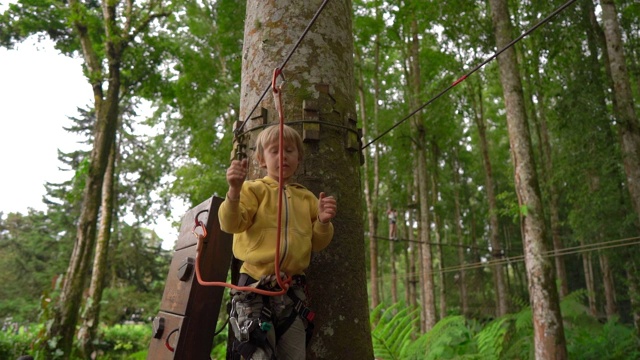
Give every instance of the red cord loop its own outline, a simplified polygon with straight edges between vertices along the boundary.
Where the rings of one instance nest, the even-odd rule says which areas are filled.
[[[275,269],[275,274],[281,274],[280,267],[280,243],[282,235],[282,214],[284,191],[283,177],[284,145],[284,116],[282,106],[281,89],[284,82],[284,76],[280,68],[275,68],[272,79],[272,88],[274,96],[275,106],[279,114],[279,186],[278,188],[279,198],[278,202],[277,235],[275,257],[274,261]],[[292,277],[285,274],[285,279],[280,276],[276,276],[277,283],[281,290],[277,291],[264,290],[249,286],[238,286],[224,282],[208,282],[203,280],[201,276],[199,262],[203,239],[207,236],[206,226],[202,222],[198,220],[198,215],[209,210],[204,210],[197,213],[194,227],[192,231],[197,239],[196,262],[195,260],[196,279],[201,286],[218,286],[225,287],[241,291],[247,291],[269,296],[277,296],[286,294],[292,281]],[[280,76],[283,80],[278,86],[277,79]],[[196,230],[200,226],[203,234],[199,234]]]
[[[206,227],[204,223],[198,219],[199,215],[205,212],[208,212],[208,210],[202,210],[196,214],[194,221],[195,221],[195,224],[192,230],[192,232],[198,239],[202,238],[203,239],[207,237],[207,232]],[[197,234],[196,230],[199,226],[202,230],[202,234]]]

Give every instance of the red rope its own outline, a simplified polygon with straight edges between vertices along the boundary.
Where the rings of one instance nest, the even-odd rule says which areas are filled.
[[[197,281],[202,286],[215,286],[226,287],[240,291],[247,291],[270,296],[277,296],[286,294],[292,280],[291,276],[286,275],[286,279],[282,279],[280,275],[280,252],[282,232],[282,212],[284,192],[283,176],[284,150],[284,116],[282,106],[281,90],[276,85],[277,76],[282,76],[281,68],[276,68],[273,74],[272,83],[275,105],[279,115],[279,167],[278,192],[279,198],[278,202],[277,231],[277,236],[275,256],[275,271],[277,283],[281,289],[280,291],[270,291],[248,286],[238,286],[224,282],[209,282],[202,279],[199,263],[203,240],[207,235],[206,226],[196,218],[193,232],[197,239],[196,259],[195,264]],[[196,230],[199,225],[202,230],[203,234],[198,234]]]

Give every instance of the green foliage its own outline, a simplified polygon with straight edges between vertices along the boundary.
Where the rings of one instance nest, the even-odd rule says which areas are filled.
[[[102,360],[131,360],[146,359],[152,331],[151,326],[147,324],[142,325],[138,324],[132,325],[117,325],[109,327],[100,327],[96,347],[99,353],[98,358]],[[22,355],[31,355],[39,359],[44,359],[38,354],[33,352],[32,345],[37,337],[42,328],[41,324],[32,326],[23,326],[15,328],[11,326],[0,331],[0,359],[14,359]],[[68,360],[84,360],[74,356]]]
[[[34,334],[37,330],[36,327],[28,327],[15,325],[5,322],[0,333],[0,359],[14,359],[21,355],[28,354],[30,349]]]
[[[376,318],[378,323],[372,325],[372,336],[374,353],[376,358],[389,359],[403,359],[405,354],[405,348],[409,345],[409,341],[414,333],[419,319],[419,309],[415,309],[411,311],[406,307],[399,303],[387,308],[381,303],[371,314],[370,318],[373,323]]]
[[[533,326],[531,309],[527,307],[516,313],[506,315],[484,324],[456,315],[443,318],[426,334],[416,335],[419,310],[410,311],[400,303],[390,307],[382,304],[371,312],[372,334],[376,359],[409,359],[413,360],[436,359],[533,359]],[[567,295],[561,302],[569,359],[631,359],[640,358],[640,340],[633,327],[620,323],[617,317],[603,324],[588,314],[587,308],[583,304],[586,294],[586,290],[580,290]]]
[[[462,316],[448,316],[440,321],[428,332],[424,338],[424,345],[423,349],[426,349],[426,355],[425,359],[431,360],[442,359],[455,359],[465,354],[474,353],[476,344],[473,341],[473,328],[468,324],[466,319]]]
[[[124,356],[128,354],[137,354],[133,358],[139,357],[140,353],[149,347],[152,331],[151,326],[147,324],[143,325],[115,325],[111,327],[104,327],[100,328],[99,332],[97,349],[105,354],[101,359],[132,359]]]
[[[636,359],[640,358],[640,340],[637,336],[634,329],[618,322],[618,319],[612,319],[603,324],[599,324],[595,327],[579,326],[570,328],[567,332],[567,347],[571,359],[585,360],[606,359]]]

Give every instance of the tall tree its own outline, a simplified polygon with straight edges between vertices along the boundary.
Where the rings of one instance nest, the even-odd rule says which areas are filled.
[[[492,163],[489,154],[489,143],[487,139],[486,128],[486,122],[483,104],[483,96],[482,89],[470,81],[469,91],[471,99],[473,118],[477,128],[479,145],[484,174],[487,202],[488,202],[491,255],[492,259],[491,264],[494,282],[496,305],[496,316],[500,317],[508,313],[508,299],[504,268],[501,263],[504,256],[503,251],[503,247],[500,241],[499,216],[499,211],[497,203],[495,181],[492,168]]]
[[[361,42],[366,42],[363,47],[356,46],[355,53],[357,63],[356,70],[358,77],[358,88],[360,118],[362,125],[362,136],[366,139],[369,135],[369,129],[375,130],[379,118],[380,83],[378,70],[380,65],[380,33],[384,27],[381,20],[381,11],[375,2],[366,7],[360,3],[365,13],[373,12],[372,18],[360,17],[355,19],[363,22],[355,31],[364,33],[359,36]],[[369,247],[370,287],[370,308],[376,308],[380,301],[378,258],[377,230],[379,222],[378,217],[379,213],[378,204],[380,186],[379,167],[379,158],[380,154],[377,144],[372,144],[372,146],[364,150],[363,179],[364,196],[366,208]],[[371,121],[368,117],[366,96],[371,86],[373,91]],[[373,63],[365,61],[363,50],[372,48]],[[371,74],[373,84],[365,84],[364,71]],[[369,44],[370,39],[373,35],[373,44]]]
[[[91,278],[88,297],[82,317],[82,322],[78,336],[80,343],[80,348],[84,358],[95,358],[94,350],[94,346],[97,334],[100,317],[102,295],[107,278],[107,262],[109,251],[109,244],[111,236],[111,229],[113,216],[115,211],[114,207],[115,195],[115,165],[117,153],[117,145],[114,141],[109,153],[109,157],[102,188],[101,210],[98,235],[91,274]]]
[[[621,32],[614,0],[601,0],[604,33],[606,41],[610,72],[613,80],[613,95],[615,99],[614,109],[618,128],[628,189],[634,209],[640,221],[640,125],[635,111],[633,97],[630,85]]]
[[[317,20],[283,70],[286,81],[282,90],[284,119],[300,131],[306,144],[304,161],[294,179],[316,194],[323,191],[338,198],[339,214],[334,220],[335,234],[332,244],[322,252],[314,256],[308,272],[311,306],[317,310],[315,335],[309,348],[307,358],[374,358],[370,335],[365,267],[359,168],[361,155],[356,126],[353,63],[352,12],[351,1],[327,2]],[[260,0],[252,0],[247,3],[239,116],[242,122],[247,119],[243,131],[250,159],[249,178],[261,177],[260,169],[252,158],[251,145],[263,124],[277,123],[278,117],[271,94],[259,103],[259,99],[271,82],[275,68],[281,65],[318,8],[310,3],[294,1],[267,2]],[[258,106],[258,110],[251,115],[253,106]]]
[[[87,171],[80,216],[77,222],[76,238],[68,269],[65,275],[61,293],[53,312],[53,318],[45,340],[41,343],[45,349],[53,345],[66,358],[70,357],[78,316],[78,311],[89,271],[96,235],[96,224],[100,207],[103,179],[107,166],[110,150],[115,140],[123,80],[122,75],[122,65],[128,63],[125,59],[126,50],[137,42],[137,38],[149,28],[149,24],[156,19],[167,15],[161,2],[152,2],[142,6],[115,1],[104,1],[100,3],[71,0],[67,2],[57,2],[56,7],[45,1],[21,1],[8,10],[13,16],[3,17],[2,28],[2,40],[6,47],[25,37],[44,30],[56,43],[56,47],[69,54],[77,50],[82,55],[87,78],[92,86],[96,121],[93,127],[93,143]],[[33,18],[43,19],[34,23]]]
[[[535,353],[536,359],[567,359],[567,352],[557,290],[555,284],[552,264],[543,256],[546,252],[544,218],[540,192],[532,150],[531,140],[525,112],[522,85],[514,48],[510,47],[498,57],[499,68],[504,97],[516,188],[520,210],[521,222],[530,299],[533,313]],[[506,0],[491,0],[490,3],[497,48],[504,48],[512,39],[510,18]]]

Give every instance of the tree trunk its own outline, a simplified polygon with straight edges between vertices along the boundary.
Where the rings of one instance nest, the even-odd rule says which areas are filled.
[[[102,199],[100,225],[91,275],[89,294],[85,307],[86,307],[83,315],[83,323],[80,328],[78,335],[81,350],[85,359],[95,359],[94,348],[99,323],[102,294],[105,285],[107,272],[107,262],[109,250],[109,245],[111,233],[111,226],[114,209],[113,205],[115,200],[114,187],[116,148],[115,141],[111,149],[102,189]]]
[[[286,81],[282,90],[284,118],[295,129],[299,130],[305,141],[305,156],[293,180],[300,183],[317,195],[321,190],[337,198],[340,214],[333,220],[335,231],[333,241],[327,249],[314,255],[308,272],[310,303],[317,313],[315,332],[307,352],[307,359],[336,359],[340,358],[369,359],[373,358],[366,282],[360,176],[360,145],[355,119],[355,96],[353,66],[352,5],[349,0],[328,3],[283,70]],[[245,127],[251,179],[263,176],[252,156],[252,145],[263,124],[279,122],[271,94],[258,105],[267,111],[250,112],[272,79],[274,69],[281,64],[309,23],[317,8],[308,2],[251,0],[247,2],[244,39],[240,109],[240,120],[250,119]]]
[[[419,278],[417,271],[416,258],[418,251],[416,251],[416,241],[413,224],[416,222],[414,210],[410,210],[407,222],[407,230],[406,232],[409,243],[407,250],[408,277],[405,285],[407,289],[407,302],[409,305],[410,309],[417,309],[417,286]],[[409,184],[409,194],[416,194],[416,178],[414,177],[413,183]],[[408,203],[413,203],[414,199],[409,195]]]
[[[610,0],[601,0],[603,22],[610,70],[613,81],[613,93],[615,100],[616,123],[618,128],[628,189],[633,207],[640,220],[640,127],[634,108],[634,103],[627,70],[621,33],[614,1]]]
[[[120,83],[120,61],[122,53],[121,44],[122,39],[116,36],[110,31],[116,27],[116,17],[115,4],[104,4],[104,20],[107,32],[106,47],[108,74],[108,89],[105,97],[102,88],[102,66],[92,44],[86,25],[80,21],[85,17],[77,15],[74,26],[79,35],[85,63],[93,81],[94,103],[96,114],[93,148],[89,158],[89,167],[84,190],[80,217],[78,221],[76,239],[58,303],[53,310],[53,321],[45,337],[44,346],[57,342],[56,349],[61,350],[64,358],[70,358],[82,296],[88,277],[91,258],[95,242],[96,226],[104,176],[107,166],[110,150],[115,141],[119,111]],[[81,11],[82,6],[75,0],[71,0],[69,4],[72,11]]]
[[[535,65],[533,68],[533,81],[536,91],[531,93],[530,103],[532,107],[531,111],[537,131],[542,162],[543,175],[542,177],[549,194],[549,209],[550,213],[549,218],[554,255],[556,277],[559,282],[559,293],[560,299],[566,297],[569,293],[564,257],[560,253],[564,247],[561,235],[559,192],[553,178],[553,164],[551,144],[549,137],[549,132],[547,124],[546,109],[546,97],[542,89],[542,82],[540,78],[538,49],[535,49],[533,59]],[[534,92],[537,102],[533,100]],[[536,107],[536,103],[541,105]]]
[[[395,241],[389,240],[390,263],[391,279],[390,278],[391,284],[391,298],[392,304],[398,303],[398,294],[397,283],[398,279],[397,270],[397,262],[395,252]],[[397,224],[398,228],[397,231],[401,230],[400,229],[400,218],[404,223],[404,217],[399,215],[397,219]],[[399,238],[407,238],[402,236],[398,232]]]
[[[508,313],[508,301],[507,288],[505,283],[503,266],[501,263],[504,256],[502,246],[500,242],[500,235],[497,200],[495,193],[495,187],[491,162],[489,155],[489,147],[486,135],[486,129],[483,106],[482,90],[475,91],[471,88],[474,110],[474,119],[478,130],[480,151],[482,155],[482,161],[485,172],[485,178],[486,194],[489,207],[489,218],[490,238],[492,261],[490,262],[494,281],[496,308],[496,316],[500,317]]]
[[[369,240],[370,279],[370,292],[371,296],[370,304],[371,308],[376,308],[379,303],[379,298],[378,283],[377,279],[378,275],[378,253],[377,248],[376,212],[375,208],[374,191],[376,184],[371,185],[369,173],[370,163],[369,151],[365,148],[364,153],[363,176],[365,201],[367,214],[367,220]],[[363,73],[361,66],[358,75],[358,90],[360,105],[360,115],[363,132],[363,138],[367,139],[367,129],[368,121],[366,112]],[[375,156],[377,152],[377,146],[372,143],[372,152]],[[359,60],[359,52],[356,50],[356,55]]]
[[[466,264],[465,257],[465,248],[464,239],[462,231],[463,226],[462,223],[460,201],[460,189],[461,184],[460,179],[460,169],[457,149],[454,149],[453,167],[454,210],[454,226],[456,234],[458,246],[457,252],[458,258],[458,265],[460,269],[458,273],[458,282],[460,294],[461,313],[465,317],[469,315],[469,310],[466,279],[466,274],[464,268]]]
[[[617,309],[615,295],[615,288],[613,276],[611,266],[610,267],[608,256],[601,251],[599,254],[599,258],[600,268],[602,273],[602,277],[603,285],[605,293],[605,312],[608,320],[613,319],[617,314]]]
[[[422,289],[422,308],[424,313],[422,332],[428,331],[436,324],[436,317],[432,255],[430,243],[430,223],[428,193],[429,178],[427,173],[426,132],[419,112],[412,119],[413,134],[416,134],[414,148],[417,153],[416,177],[418,185],[419,223],[419,239],[421,243]],[[419,39],[416,19],[411,22],[411,31],[412,37],[409,60],[411,72],[410,83],[411,103],[413,108],[417,108],[419,104],[419,98],[421,91],[419,44]]]
[[[567,359],[566,344],[557,290],[554,279],[552,263],[544,257],[546,252],[545,237],[545,225],[540,193],[532,151],[531,140],[525,114],[522,86],[514,49],[510,48],[498,57],[501,81],[504,95],[512,162],[513,160],[516,191],[521,212],[521,227],[524,245],[524,253],[534,324],[534,351],[536,359]],[[511,28],[506,0],[490,0],[491,10],[496,38],[496,45],[500,50],[511,41]]]
[[[625,268],[628,286],[629,288],[629,295],[632,315],[634,326],[636,330],[636,334],[640,336],[640,290],[638,287],[638,282],[636,264],[634,258],[627,261]]]
[[[439,318],[441,319],[446,316],[446,288],[444,270],[444,257],[442,243],[442,231],[441,220],[438,211],[434,211],[434,234],[437,251],[438,265],[437,263],[439,287]],[[431,195],[434,208],[435,210],[437,204],[439,191],[438,188],[438,174],[439,150],[434,141],[432,141],[433,169],[431,180],[432,187],[432,191]]]
[[[587,295],[589,307],[589,312],[593,317],[597,317],[597,308],[595,286],[594,280],[593,269],[590,252],[584,252],[582,255],[583,265],[583,269],[585,277],[585,282],[587,291]],[[584,246],[584,241],[581,240],[581,245]]]

